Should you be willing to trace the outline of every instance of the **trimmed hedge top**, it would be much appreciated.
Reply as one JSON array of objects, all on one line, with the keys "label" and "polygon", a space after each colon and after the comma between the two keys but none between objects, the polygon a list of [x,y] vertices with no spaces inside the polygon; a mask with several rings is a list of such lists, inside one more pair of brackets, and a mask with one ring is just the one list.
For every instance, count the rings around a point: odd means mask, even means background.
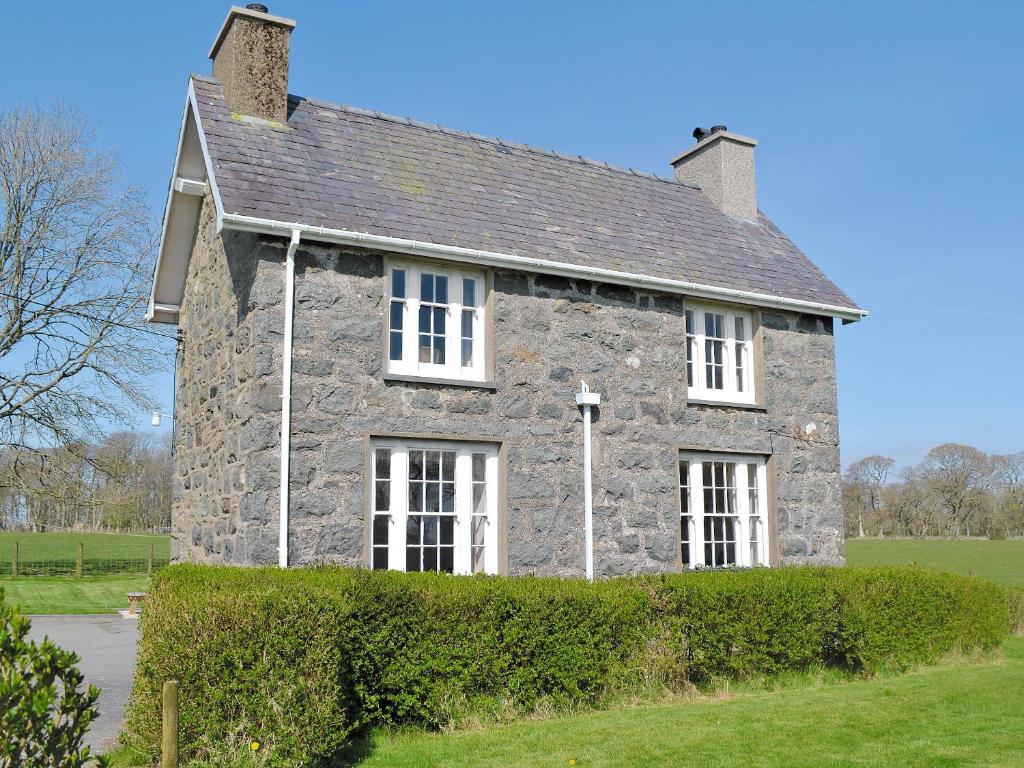
[{"label": "trimmed hedge top", "polygon": [[595,582],[549,578],[458,577],[334,568],[291,570],[174,565],[156,576],[144,613],[135,685],[129,707],[128,731],[150,750],[159,743],[161,685],[170,678],[180,681],[183,754],[210,758],[225,748],[258,740],[275,765],[306,765],[327,762],[348,744],[354,732],[369,725],[443,726],[461,713],[491,709],[526,712],[541,703],[560,709],[597,703],[605,696],[653,686],[676,688],[722,676],[749,676],[826,665],[870,672],[932,661],[948,651],[993,647],[1009,632],[1011,598],[1006,589],[985,581],[913,568],[792,568],[647,576]]}]

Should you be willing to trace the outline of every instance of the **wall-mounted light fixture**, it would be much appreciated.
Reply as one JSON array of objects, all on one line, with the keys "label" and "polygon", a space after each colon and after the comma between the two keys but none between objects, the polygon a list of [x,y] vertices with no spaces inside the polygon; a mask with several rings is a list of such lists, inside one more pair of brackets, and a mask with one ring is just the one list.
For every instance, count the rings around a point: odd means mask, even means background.
[{"label": "wall-mounted light fixture", "polygon": [[151,427],[157,427],[161,426],[161,422],[162,418],[174,418],[169,414],[165,414],[158,411],[153,411],[151,419]]}]

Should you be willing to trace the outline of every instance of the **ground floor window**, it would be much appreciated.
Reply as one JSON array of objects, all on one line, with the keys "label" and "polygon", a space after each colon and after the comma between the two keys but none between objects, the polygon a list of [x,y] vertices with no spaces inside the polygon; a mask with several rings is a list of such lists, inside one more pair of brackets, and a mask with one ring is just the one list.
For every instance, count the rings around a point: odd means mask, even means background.
[{"label": "ground floor window", "polygon": [[764,457],[726,454],[694,453],[681,455],[679,465],[680,501],[680,550],[683,567],[690,568],[768,565],[765,524],[767,518],[766,469]]},{"label": "ground floor window", "polygon": [[379,439],[372,442],[372,512],[370,524],[371,566],[375,569],[446,572],[460,574],[497,573],[497,449],[493,445],[442,441],[400,441]]}]

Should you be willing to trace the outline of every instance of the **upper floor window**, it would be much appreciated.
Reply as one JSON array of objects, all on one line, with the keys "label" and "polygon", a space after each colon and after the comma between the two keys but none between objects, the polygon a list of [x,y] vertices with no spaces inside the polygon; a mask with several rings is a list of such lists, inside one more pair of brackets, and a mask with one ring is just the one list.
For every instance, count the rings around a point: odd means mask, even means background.
[{"label": "upper floor window", "polygon": [[681,561],[684,568],[747,566],[766,565],[768,561],[765,528],[767,516],[766,467],[764,457],[695,453],[681,455],[679,465],[680,499],[680,547]]},{"label": "upper floor window", "polygon": [[388,372],[393,373],[481,381],[485,378],[484,353],[484,304],[485,282],[483,272],[412,264],[396,263],[389,267],[388,323],[387,328]]},{"label": "upper floor window", "polygon": [[741,403],[755,403],[755,391],[753,371],[752,316],[747,312],[711,306],[686,304],[685,319],[688,391],[691,398]]},{"label": "upper floor window", "polygon": [[497,551],[498,533],[496,516],[498,459],[496,446],[442,441],[432,442],[379,439],[373,442],[370,536],[370,566],[375,569],[446,572],[459,574],[498,573]]}]

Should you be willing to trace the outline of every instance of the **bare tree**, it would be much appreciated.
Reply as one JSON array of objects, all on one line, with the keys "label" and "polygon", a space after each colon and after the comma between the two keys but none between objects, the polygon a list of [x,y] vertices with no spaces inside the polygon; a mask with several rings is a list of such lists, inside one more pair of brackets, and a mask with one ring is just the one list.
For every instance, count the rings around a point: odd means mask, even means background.
[{"label": "bare tree", "polygon": [[884,533],[902,536],[956,536],[982,533],[991,538],[1009,538],[1024,535],[1024,452],[1003,456],[990,456],[970,446],[955,444],[946,444],[934,447],[918,465],[903,468],[895,480],[890,479],[893,461],[885,457],[871,456],[849,465],[843,475],[842,496],[847,536],[863,536],[866,528],[876,526],[880,537]]},{"label": "bare tree", "polygon": [[1013,489],[1024,489],[1024,452],[1016,454],[992,457],[993,465],[993,476],[1001,487]]},{"label": "bare tree", "polygon": [[992,457],[994,470],[993,477],[997,494],[997,523],[1003,528],[1002,533],[1008,538],[1014,535],[1024,535],[1024,452],[1016,454]]},{"label": "bare tree", "polygon": [[[107,436],[95,444],[78,443],[59,448],[9,449],[0,455],[0,528],[65,529],[141,531],[165,527],[169,524],[173,463],[168,438],[149,434],[119,432]],[[15,471],[14,453],[20,453]]]},{"label": "bare tree", "polygon": [[970,521],[983,507],[983,496],[990,482],[992,471],[992,464],[989,456],[973,447],[954,443],[948,443],[933,448],[926,456],[922,464],[922,477],[948,515],[954,536],[959,536],[963,530],[970,536]]},{"label": "bare tree", "polygon": [[141,326],[154,239],[146,203],[139,190],[120,187],[113,158],[95,148],[79,117],[63,110],[41,111],[27,109],[0,114],[0,380],[0,445],[26,447],[66,445],[83,434],[97,434],[106,422],[126,423],[130,410],[148,407],[144,383],[153,369],[163,363],[161,334]]},{"label": "bare tree", "polygon": [[[846,484],[854,490],[853,497],[858,523],[858,536],[863,538],[865,534],[864,529],[865,514],[869,514],[876,519],[884,503],[883,491],[888,479],[888,475],[895,463],[894,459],[878,455],[873,455],[860,460],[848,466],[846,473]],[[879,521],[879,536],[883,529],[883,523]]]}]

